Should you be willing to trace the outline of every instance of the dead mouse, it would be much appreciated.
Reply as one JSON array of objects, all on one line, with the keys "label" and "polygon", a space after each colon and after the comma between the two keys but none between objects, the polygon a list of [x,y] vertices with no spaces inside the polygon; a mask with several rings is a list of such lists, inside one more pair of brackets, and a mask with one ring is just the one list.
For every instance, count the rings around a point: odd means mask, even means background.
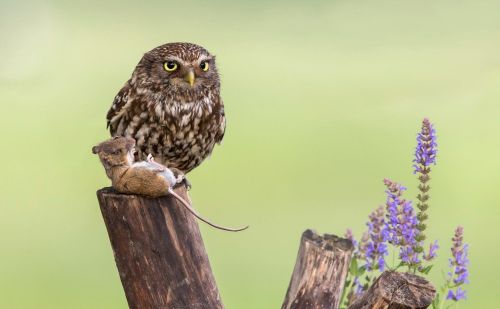
[{"label": "dead mouse", "polygon": [[129,194],[135,194],[144,195],[150,197],[156,197],[172,195],[196,217],[209,225],[222,230],[235,232],[245,230],[248,226],[241,228],[228,228],[217,225],[203,218],[193,209],[191,205],[171,189],[185,178],[183,174],[175,176],[172,170],[154,161],[153,157],[149,155],[147,161],[134,162],[135,142],[134,138],[124,137],[115,137],[107,140],[92,148],[92,152],[98,155],[108,177],[112,182],[113,188],[119,192]]}]

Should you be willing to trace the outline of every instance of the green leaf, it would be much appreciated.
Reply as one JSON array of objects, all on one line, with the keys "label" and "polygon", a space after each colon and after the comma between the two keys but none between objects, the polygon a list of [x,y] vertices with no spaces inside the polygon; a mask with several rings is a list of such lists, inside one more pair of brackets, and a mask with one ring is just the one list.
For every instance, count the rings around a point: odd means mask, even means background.
[{"label": "green leaf", "polygon": [[357,259],[355,258],[353,258],[350,265],[349,272],[353,277],[358,277],[358,271],[357,273],[358,267]]},{"label": "green leaf", "polygon": [[402,261],[396,266],[397,267],[393,270],[396,270],[400,268],[401,267],[408,266],[408,264]]},{"label": "green leaf", "polygon": [[432,269],[433,265],[429,265],[423,268],[424,269],[419,269],[419,272],[427,275],[430,271]]},{"label": "green leaf", "polygon": [[358,268],[358,277],[361,277],[366,271],[366,266],[362,266]]}]

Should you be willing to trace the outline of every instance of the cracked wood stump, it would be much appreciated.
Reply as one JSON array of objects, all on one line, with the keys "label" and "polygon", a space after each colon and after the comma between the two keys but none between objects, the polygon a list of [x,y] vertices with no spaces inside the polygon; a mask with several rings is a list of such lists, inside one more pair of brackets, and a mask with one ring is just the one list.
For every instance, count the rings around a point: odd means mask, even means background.
[{"label": "cracked wood stump", "polygon": [[[161,309],[165,308],[188,309],[215,309],[224,308],[211,269],[201,236],[196,218],[191,214],[173,197],[164,197],[154,199],[140,196],[119,194],[109,187],[96,191],[114,254],[116,263],[129,307],[135,309]],[[185,199],[190,201],[184,186],[174,190]]]},{"label": "cracked wood stump", "polygon": [[435,296],[436,292],[435,288],[425,279],[419,276],[407,273],[402,273],[391,271],[385,271],[361,297],[355,300],[349,309],[423,309],[428,307],[432,302]]},{"label": "cracked wood stump", "polygon": [[340,299],[349,267],[353,250],[353,246],[351,241],[332,235],[325,234],[321,236],[310,230],[306,230],[302,235],[301,242],[295,266],[282,308],[283,309],[337,309],[339,305]]}]

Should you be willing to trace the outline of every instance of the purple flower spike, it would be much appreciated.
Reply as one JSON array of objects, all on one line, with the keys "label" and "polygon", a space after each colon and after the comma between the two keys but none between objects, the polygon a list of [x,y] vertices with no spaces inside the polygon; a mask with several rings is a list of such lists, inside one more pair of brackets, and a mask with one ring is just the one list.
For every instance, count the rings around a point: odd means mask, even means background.
[{"label": "purple flower spike", "polygon": [[385,234],[388,240],[388,242],[394,245],[401,245],[400,216],[401,212],[399,206],[407,201],[401,199],[402,194],[406,189],[406,188],[388,179],[384,179],[384,183],[387,188],[386,192],[387,196],[386,202],[387,218],[385,229]]},{"label": "purple flower spike", "polygon": [[368,232],[364,232],[359,242],[357,252],[357,257],[362,260],[366,260],[366,254],[368,249],[369,239],[370,241],[370,236]]},{"label": "purple flower spike", "polygon": [[437,147],[435,130],[427,117],[423,119],[421,133],[420,131],[417,136],[417,146],[415,152],[415,159],[412,161],[416,163],[413,165],[414,169],[414,173],[420,172],[421,174],[428,167],[432,164],[436,164]]},{"label": "purple flower spike", "polygon": [[386,178],[384,182],[387,188],[386,192],[387,196],[386,204],[387,214],[387,220],[385,225],[384,234],[389,243],[400,247],[400,257],[402,261],[411,266],[414,266],[421,262],[419,256],[419,252],[414,249],[421,244],[417,241],[419,221],[416,216],[412,205],[410,201],[406,201],[401,195],[406,188]]},{"label": "purple flower spike", "polygon": [[[430,180],[431,164],[436,164],[436,160],[437,148],[435,131],[429,119],[425,118],[422,123],[421,131],[417,135],[417,144],[415,152],[414,165],[414,173],[418,174],[419,186],[418,185],[419,193],[417,196],[417,202],[416,206],[419,210],[417,216],[418,221],[417,230],[416,243],[413,250],[420,253],[424,251],[423,245],[426,238],[426,236],[424,232],[426,228],[426,222],[428,218],[427,210],[429,206],[428,202],[430,198],[429,192],[431,187],[427,184]],[[437,248],[431,246],[431,250],[433,254],[424,255],[424,259],[429,260],[431,259]]]},{"label": "purple flower spike", "polygon": [[368,229],[368,233],[369,239],[366,245],[366,251],[365,255],[366,257],[367,269],[370,270],[378,269],[382,272],[385,268],[385,261],[384,257],[388,254],[387,247],[386,243],[387,239],[385,231],[384,209],[382,205],[369,215],[369,222],[367,223]]},{"label": "purple flower spike", "polygon": [[450,266],[453,270],[449,274],[450,278],[449,279],[450,283],[453,283],[452,287],[456,287],[456,291],[450,290],[446,298],[456,301],[466,298],[465,290],[461,289],[461,285],[469,283],[468,278],[468,271],[467,267],[469,263],[468,256],[468,245],[463,243],[463,227],[457,227],[455,231],[455,235],[452,239],[453,243],[451,250],[452,254],[452,258],[450,260]]}]

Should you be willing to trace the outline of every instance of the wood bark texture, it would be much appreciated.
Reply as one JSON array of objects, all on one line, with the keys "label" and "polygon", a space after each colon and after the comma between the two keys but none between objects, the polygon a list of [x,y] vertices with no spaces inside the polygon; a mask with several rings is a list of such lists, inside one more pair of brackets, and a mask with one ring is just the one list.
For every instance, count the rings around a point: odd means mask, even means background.
[{"label": "wood bark texture", "polygon": [[419,276],[407,273],[403,273],[391,271],[385,271],[373,284],[360,298],[356,299],[349,309],[421,309],[428,308],[434,299],[436,292],[435,288],[425,279]]},{"label": "wood bark texture", "polygon": [[353,250],[353,246],[351,241],[332,235],[325,234],[321,236],[310,230],[306,230],[302,235],[301,242],[295,266],[282,308],[283,309],[338,309],[342,292],[349,267]]},{"label": "wood bark texture", "polygon": [[[110,188],[105,188],[96,192],[111,243],[116,263],[129,306],[133,309],[158,309],[162,308],[177,309],[215,309],[224,308],[211,269],[196,219],[174,198],[169,196],[154,199],[140,196],[120,194]],[[180,196],[189,201],[186,189],[182,186],[175,190]]]}]

